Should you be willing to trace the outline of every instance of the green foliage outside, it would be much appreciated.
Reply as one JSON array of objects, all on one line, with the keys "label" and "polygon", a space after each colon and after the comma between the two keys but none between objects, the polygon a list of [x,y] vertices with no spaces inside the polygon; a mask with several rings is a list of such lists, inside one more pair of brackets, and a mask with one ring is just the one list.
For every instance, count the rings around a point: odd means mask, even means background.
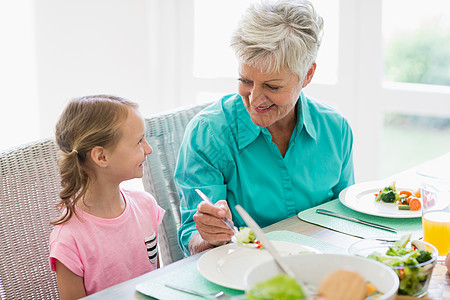
[{"label": "green foliage outside", "polygon": [[[385,122],[381,145],[381,164],[379,172],[380,178],[384,178],[416,166],[426,160],[432,159],[442,155],[450,151],[450,126],[446,127],[437,128],[413,125],[411,122],[396,122],[396,115],[389,115],[385,118]],[[409,119],[405,117],[404,119],[413,120],[413,118]]]},{"label": "green foliage outside", "polygon": [[[385,47],[385,75],[386,79],[397,82],[402,82],[441,85],[450,86],[450,30],[444,31],[433,24],[426,24],[419,30],[400,34]],[[441,118],[396,114],[386,114],[384,120],[384,128],[381,147],[381,164],[379,172],[381,177],[386,177],[410,168],[422,162],[444,154],[450,151],[450,118]]]},{"label": "green foliage outside", "polygon": [[386,46],[385,53],[385,76],[390,80],[400,82],[446,85],[450,86],[450,30],[444,31],[435,25],[428,24],[421,27],[419,30],[407,33],[400,34],[391,42]]}]

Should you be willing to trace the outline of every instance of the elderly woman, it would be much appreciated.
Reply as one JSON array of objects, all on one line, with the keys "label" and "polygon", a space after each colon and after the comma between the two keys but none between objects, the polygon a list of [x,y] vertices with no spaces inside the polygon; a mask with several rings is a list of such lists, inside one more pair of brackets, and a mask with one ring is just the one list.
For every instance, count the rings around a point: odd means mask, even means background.
[{"label": "elderly woman", "polygon": [[[182,224],[178,232],[180,245],[186,255],[194,254],[209,248],[229,242],[233,233],[220,219],[225,217],[233,221],[236,226],[246,226],[234,208],[236,204],[242,205],[260,226],[267,226],[337,197],[340,191],[354,183],[354,176],[352,156],[352,133],[348,122],[334,109],[305,96],[301,90],[311,82],[316,69],[316,57],[321,41],[323,21],[310,2],[286,0],[270,4],[265,2],[250,7],[244,15],[232,37],[231,45],[238,59],[238,93],[225,96],[219,101],[200,112],[188,125],[182,144],[175,173],[175,180],[181,201]],[[195,191],[197,187],[212,199],[215,206],[202,201]]]}]

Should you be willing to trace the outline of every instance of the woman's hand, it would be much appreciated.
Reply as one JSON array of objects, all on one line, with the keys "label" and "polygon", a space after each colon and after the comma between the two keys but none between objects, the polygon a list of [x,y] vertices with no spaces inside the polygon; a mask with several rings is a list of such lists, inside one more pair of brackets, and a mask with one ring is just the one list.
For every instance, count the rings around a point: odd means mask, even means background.
[{"label": "woman's hand", "polygon": [[232,230],[226,226],[221,219],[225,217],[232,222],[232,217],[231,212],[227,204],[226,200],[219,200],[214,206],[205,201],[201,202],[197,207],[197,211],[193,217],[194,222],[196,223],[196,227],[199,232],[200,233],[192,238],[189,244],[191,254],[194,254],[216,246],[224,244],[230,241],[231,238],[234,234]]}]

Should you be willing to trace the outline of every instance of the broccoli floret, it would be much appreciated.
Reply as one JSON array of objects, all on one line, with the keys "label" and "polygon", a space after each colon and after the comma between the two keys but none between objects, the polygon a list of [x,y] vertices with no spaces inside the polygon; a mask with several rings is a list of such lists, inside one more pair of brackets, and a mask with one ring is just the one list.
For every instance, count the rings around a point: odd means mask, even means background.
[{"label": "broccoli floret", "polygon": [[380,201],[380,200],[387,203],[393,203],[399,200],[399,195],[397,192],[395,184],[395,181],[390,184],[390,185],[383,188],[377,196],[376,199],[376,201]]},{"label": "broccoli floret", "polygon": [[417,261],[420,263],[422,263],[432,259],[432,257],[431,253],[425,250],[421,250],[418,252],[420,252],[419,256],[416,257]]},{"label": "broccoli floret", "polygon": [[396,191],[391,190],[387,190],[383,189],[382,193],[380,193],[377,197],[376,201],[380,201],[380,200],[387,203],[393,203],[398,200],[399,196],[396,192]]}]

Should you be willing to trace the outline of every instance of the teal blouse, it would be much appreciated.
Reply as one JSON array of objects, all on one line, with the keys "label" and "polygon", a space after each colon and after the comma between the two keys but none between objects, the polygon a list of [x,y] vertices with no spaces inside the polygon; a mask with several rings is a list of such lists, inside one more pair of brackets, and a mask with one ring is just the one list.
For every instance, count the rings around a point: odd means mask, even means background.
[{"label": "teal blouse", "polygon": [[288,149],[284,158],[274,143],[267,128],[256,126],[252,121],[239,95],[233,94],[225,97],[203,110],[191,120],[186,129],[180,150],[174,178],[179,193],[182,224],[178,231],[179,243],[186,255],[190,255],[188,248],[190,238],[197,233],[193,218],[201,199],[194,190],[198,187],[215,202],[221,199],[226,199],[233,215],[233,221],[236,226],[246,226],[234,208],[236,204],[242,205],[262,228],[292,216],[299,212],[338,197],[339,192],[355,182],[352,155],[353,138],[351,129],[345,118],[333,108],[308,98],[302,92],[297,103],[297,124],[291,137]]}]

